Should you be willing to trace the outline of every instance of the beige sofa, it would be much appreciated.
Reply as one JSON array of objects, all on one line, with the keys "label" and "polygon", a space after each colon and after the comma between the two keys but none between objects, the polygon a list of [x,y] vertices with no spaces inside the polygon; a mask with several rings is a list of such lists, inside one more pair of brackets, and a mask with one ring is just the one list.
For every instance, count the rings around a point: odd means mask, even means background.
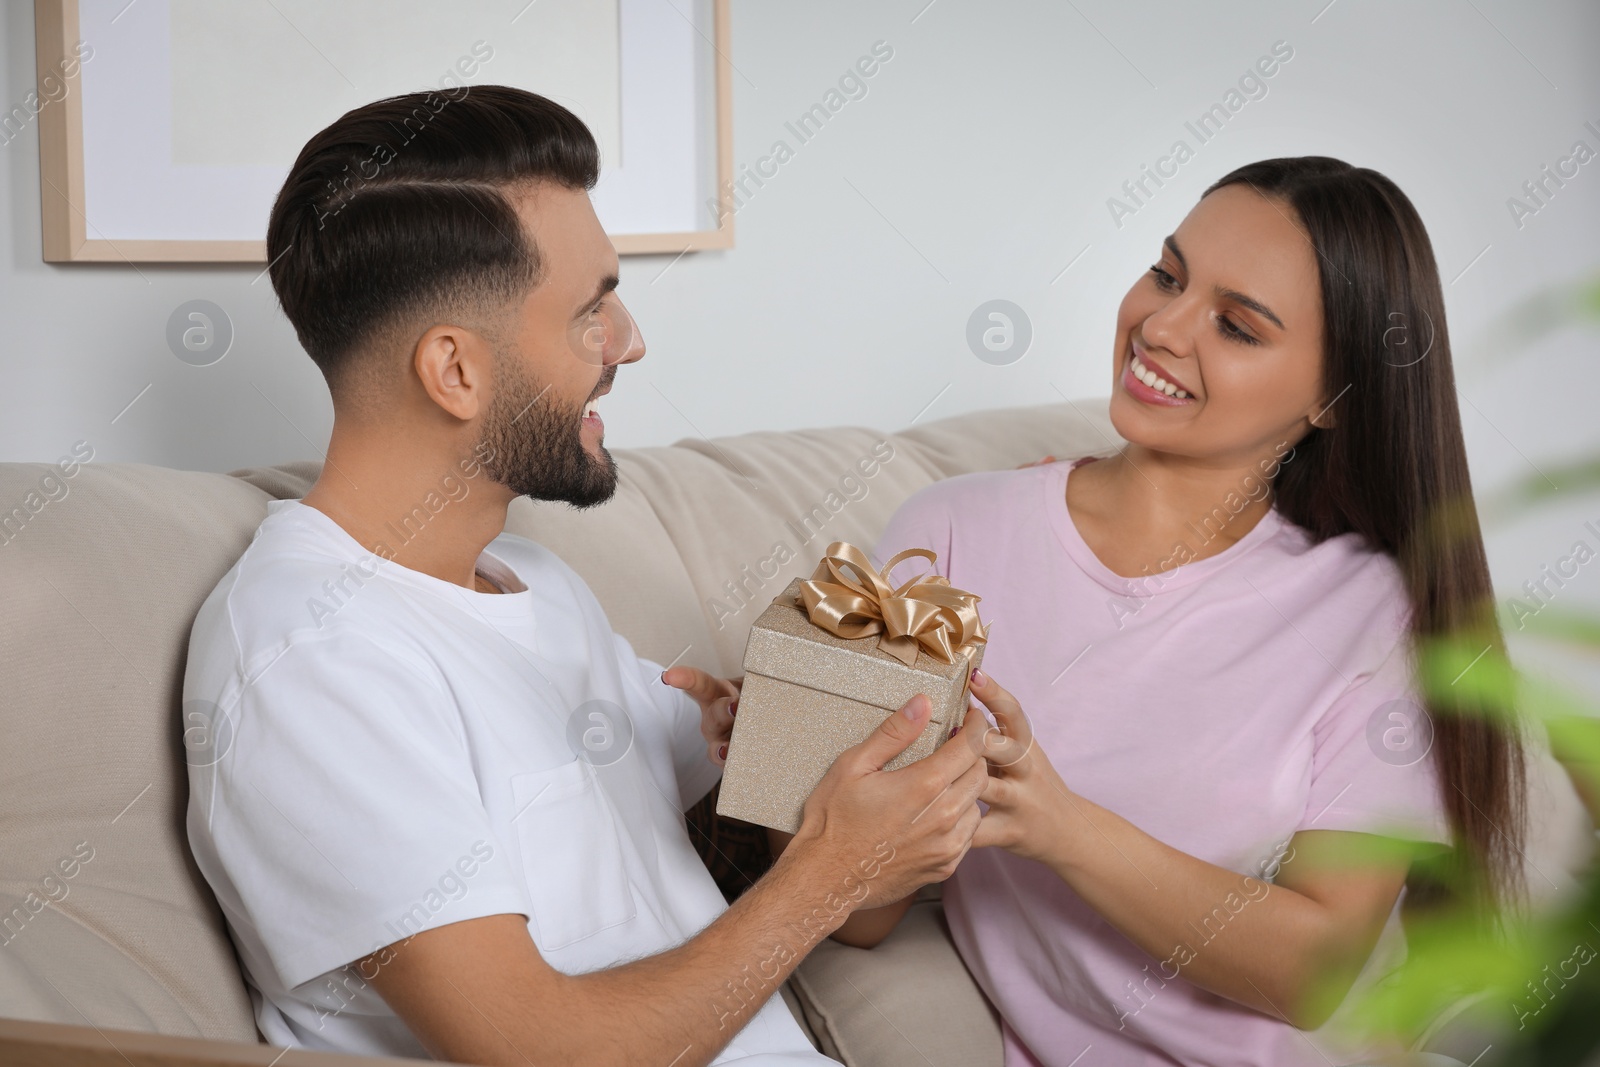
[{"label": "beige sofa", "polygon": [[[216,904],[185,846],[186,783],[179,697],[189,626],[202,600],[246,546],[270,499],[303,495],[319,469],[307,462],[218,474],[89,461],[64,464],[0,464],[0,581],[8,608],[0,617],[6,692],[0,730],[0,1062],[41,1064],[254,1063],[292,1067],[354,1060],[265,1049]],[[809,572],[825,544],[836,539],[869,546],[894,509],[912,492],[948,475],[1115,448],[1103,401],[968,414],[887,435],[859,428],[768,433],[617,452],[622,482],[613,502],[588,512],[518,500],[507,528],[551,547],[586,577],[619,630],[647,657],[737,675],[749,621],[793,576]],[[821,1050],[850,1064],[997,1067],[1001,1059],[996,1019],[951,947],[935,892],[929,892],[890,941],[869,953],[827,942],[813,952],[784,995]],[[781,543],[796,555],[767,577]],[[1541,853],[1547,874],[1564,862]]]}]

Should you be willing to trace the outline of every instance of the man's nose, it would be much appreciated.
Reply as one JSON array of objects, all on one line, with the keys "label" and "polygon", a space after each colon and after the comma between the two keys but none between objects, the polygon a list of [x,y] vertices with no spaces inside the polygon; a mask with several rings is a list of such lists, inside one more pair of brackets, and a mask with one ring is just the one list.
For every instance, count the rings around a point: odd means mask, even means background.
[{"label": "man's nose", "polygon": [[619,302],[618,306],[625,321],[625,330],[626,340],[617,346],[616,354],[607,352],[606,365],[633,363],[642,358],[646,350],[642,335],[635,321],[624,305]]}]

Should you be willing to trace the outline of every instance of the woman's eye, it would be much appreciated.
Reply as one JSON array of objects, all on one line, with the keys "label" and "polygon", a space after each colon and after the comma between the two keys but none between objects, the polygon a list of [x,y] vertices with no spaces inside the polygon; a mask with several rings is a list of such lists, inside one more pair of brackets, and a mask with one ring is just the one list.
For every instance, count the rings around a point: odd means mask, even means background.
[{"label": "woman's eye", "polygon": [[1159,289],[1170,291],[1176,289],[1176,279],[1158,264],[1150,266],[1150,272],[1154,276],[1155,282]]},{"label": "woman's eye", "polygon": [[1218,316],[1217,320],[1219,329],[1224,337],[1250,344],[1260,344],[1259,340],[1237,326],[1225,316]]},{"label": "woman's eye", "polygon": [[[1220,314],[1216,319],[1219,331],[1225,338],[1252,345],[1261,344],[1260,340],[1239,327],[1230,319]],[[1159,264],[1155,264],[1148,268],[1157,287],[1163,291],[1176,292],[1179,288],[1176,278]]]}]

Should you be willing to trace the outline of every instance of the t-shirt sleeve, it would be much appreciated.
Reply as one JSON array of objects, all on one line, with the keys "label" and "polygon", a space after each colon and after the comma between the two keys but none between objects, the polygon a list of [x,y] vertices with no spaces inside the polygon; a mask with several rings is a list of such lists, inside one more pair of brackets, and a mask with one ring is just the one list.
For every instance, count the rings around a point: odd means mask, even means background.
[{"label": "t-shirt sleeve", "polygon": [[721,776],[721,769],[708,758],[706,742],[700,730],[701,714],[698,703],[686,693],[663,682],[660,677],[664,668],[654,661],[638,656],[627,639],[614,632],[614,640],[620,668],[634,693],[635,698],[648,702],[653,713],[666,724],[670,745],[674,777],[678,787],[680,810],[687,810],[704,797]]},{"label": "t-shirt sleeve", "polygon": [[530,903],[511,850],[496,840],[453,700],[429,674],[360,635],[337,633],[294,643],[246,685],[231,716],[233,740],[214,766],[208,809],[193,814],[227,874],[282,979],[291,988],[422,930],[491,914],[530,914]]},{"label": "t-shirt sleeve", "polygon": [[1409,635],[1402,629],[1389,640],[1387,653],[1377,667],[1353,679],[1314,728],[1310,795],[1299,830],[1338,830],[1370,833],[1417,841],[1448,843],[1452,840],[1433,761],[1431,723],[1423,705],[1413,669]]}]

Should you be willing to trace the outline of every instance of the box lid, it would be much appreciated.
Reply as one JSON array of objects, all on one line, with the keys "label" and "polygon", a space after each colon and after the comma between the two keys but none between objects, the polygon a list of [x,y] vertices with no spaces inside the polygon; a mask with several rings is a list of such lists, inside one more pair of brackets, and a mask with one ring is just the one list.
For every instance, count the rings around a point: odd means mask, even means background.
[{"label": "box lid", "polygon": [[754,622],[742,662],[745,670],[893,711],[918,693],[928,694],[933,705],[933,721],[943,722],[952,710],[964,716],[968,673],[981,659],[982,646],[948,664],[920,649],[911,667],[878,648],[879,635],[850,639],[839,637],[811,623],[799,595],[800,579],[795,579]]}]

